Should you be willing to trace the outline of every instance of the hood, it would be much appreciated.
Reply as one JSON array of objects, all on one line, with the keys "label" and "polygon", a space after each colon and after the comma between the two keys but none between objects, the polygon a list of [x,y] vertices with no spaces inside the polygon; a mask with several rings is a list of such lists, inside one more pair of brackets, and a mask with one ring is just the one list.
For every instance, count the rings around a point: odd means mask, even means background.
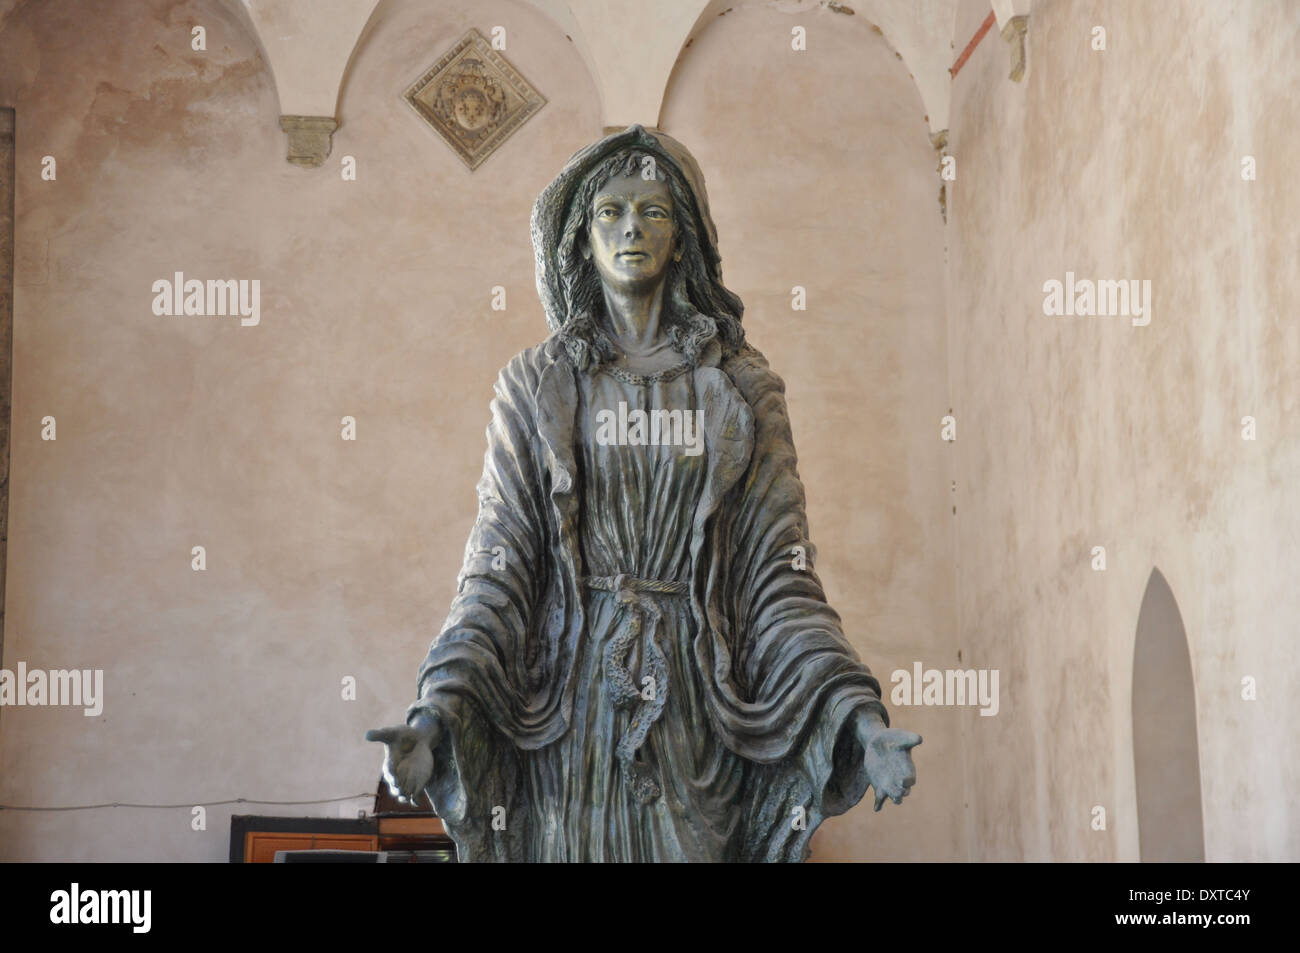
[{"label": "hood", "polygon": [[587,172],[613,153],[632,146],[651,155],[678,175],[691,194],[693,207],[685,211],[694,218],[708,270],[717,281],[721,281],[720,257],[717,250],[717,232],[710,215],[703,177],[695,160],[682,144],[660,132],[652,132],[638,124],[584,147],[573,155],[556,178],[542,191],[534,205],[531,218],[531,236],[534,249],[536,286],[551,333],[560,330],[563,325],[562,297],[558,272],[557,249],[574,196]]}]

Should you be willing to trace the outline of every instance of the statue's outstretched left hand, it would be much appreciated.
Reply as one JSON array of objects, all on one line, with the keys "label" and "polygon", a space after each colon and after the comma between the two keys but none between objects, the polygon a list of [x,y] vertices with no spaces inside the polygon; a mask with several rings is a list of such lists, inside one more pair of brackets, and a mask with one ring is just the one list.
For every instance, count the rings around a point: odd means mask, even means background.
[{"label": "statue's outstretched left hand", "polygon": [[425,789],[432,777],[434,766],[433,751],[442,739],[443,732],[440,720],[424,718],[415,726],[404,725],[370,730],[366,734],[366,740],[385,743],[386,751],[383,773],[391,792],[399,802],[417,806],[425,796]]},{"label": "statue's outstretched left hand", "polygon": [[875,792],[874,810],[879,811],[887,798],[898,805],[910,791],[916,780],[916,770],[911,757],[911,749],[923,741],[920,735],[906,730],[886,728],[876,716],[859,718],[858,736],[865,753],[865,768],[869,783]]}]

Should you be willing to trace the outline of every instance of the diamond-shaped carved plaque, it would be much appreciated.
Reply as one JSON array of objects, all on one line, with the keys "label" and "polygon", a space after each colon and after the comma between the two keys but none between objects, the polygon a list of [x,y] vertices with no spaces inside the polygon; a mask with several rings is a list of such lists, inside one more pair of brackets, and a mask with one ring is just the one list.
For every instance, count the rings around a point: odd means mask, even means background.
[{"label": "diamond-shaped carved plaque", "polygon": [[406,90],[404,97],[412,107],[451,147],[473,171],[547,101],[505,59],[476,29],[470,29],[464,37]]}]

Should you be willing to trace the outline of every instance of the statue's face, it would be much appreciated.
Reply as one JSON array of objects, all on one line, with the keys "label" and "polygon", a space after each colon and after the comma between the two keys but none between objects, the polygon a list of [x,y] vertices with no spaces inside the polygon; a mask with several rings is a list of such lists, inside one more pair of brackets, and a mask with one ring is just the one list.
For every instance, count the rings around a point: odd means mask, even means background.
[{"label": "statue's face", "polygon": [[588,239],[591,256],[604,283],[615,288],[633,290],[651,287],[665,276],[674,252],[673,202],[668,185],[655,179],[646,180],[635,174],[609,179],[593,198]]}]

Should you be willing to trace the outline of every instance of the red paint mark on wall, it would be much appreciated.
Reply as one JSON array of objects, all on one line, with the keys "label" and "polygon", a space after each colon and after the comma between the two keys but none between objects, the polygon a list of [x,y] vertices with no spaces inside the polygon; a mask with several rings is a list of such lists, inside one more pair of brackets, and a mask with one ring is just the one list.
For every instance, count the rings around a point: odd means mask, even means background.
[{"label": "red paint mark on wall", "polygon": [[956,76],[958,72],[968,59],[974,50],[995,22],[996,18],[994,12],[990,12],[949,71],[952,78]]}]

